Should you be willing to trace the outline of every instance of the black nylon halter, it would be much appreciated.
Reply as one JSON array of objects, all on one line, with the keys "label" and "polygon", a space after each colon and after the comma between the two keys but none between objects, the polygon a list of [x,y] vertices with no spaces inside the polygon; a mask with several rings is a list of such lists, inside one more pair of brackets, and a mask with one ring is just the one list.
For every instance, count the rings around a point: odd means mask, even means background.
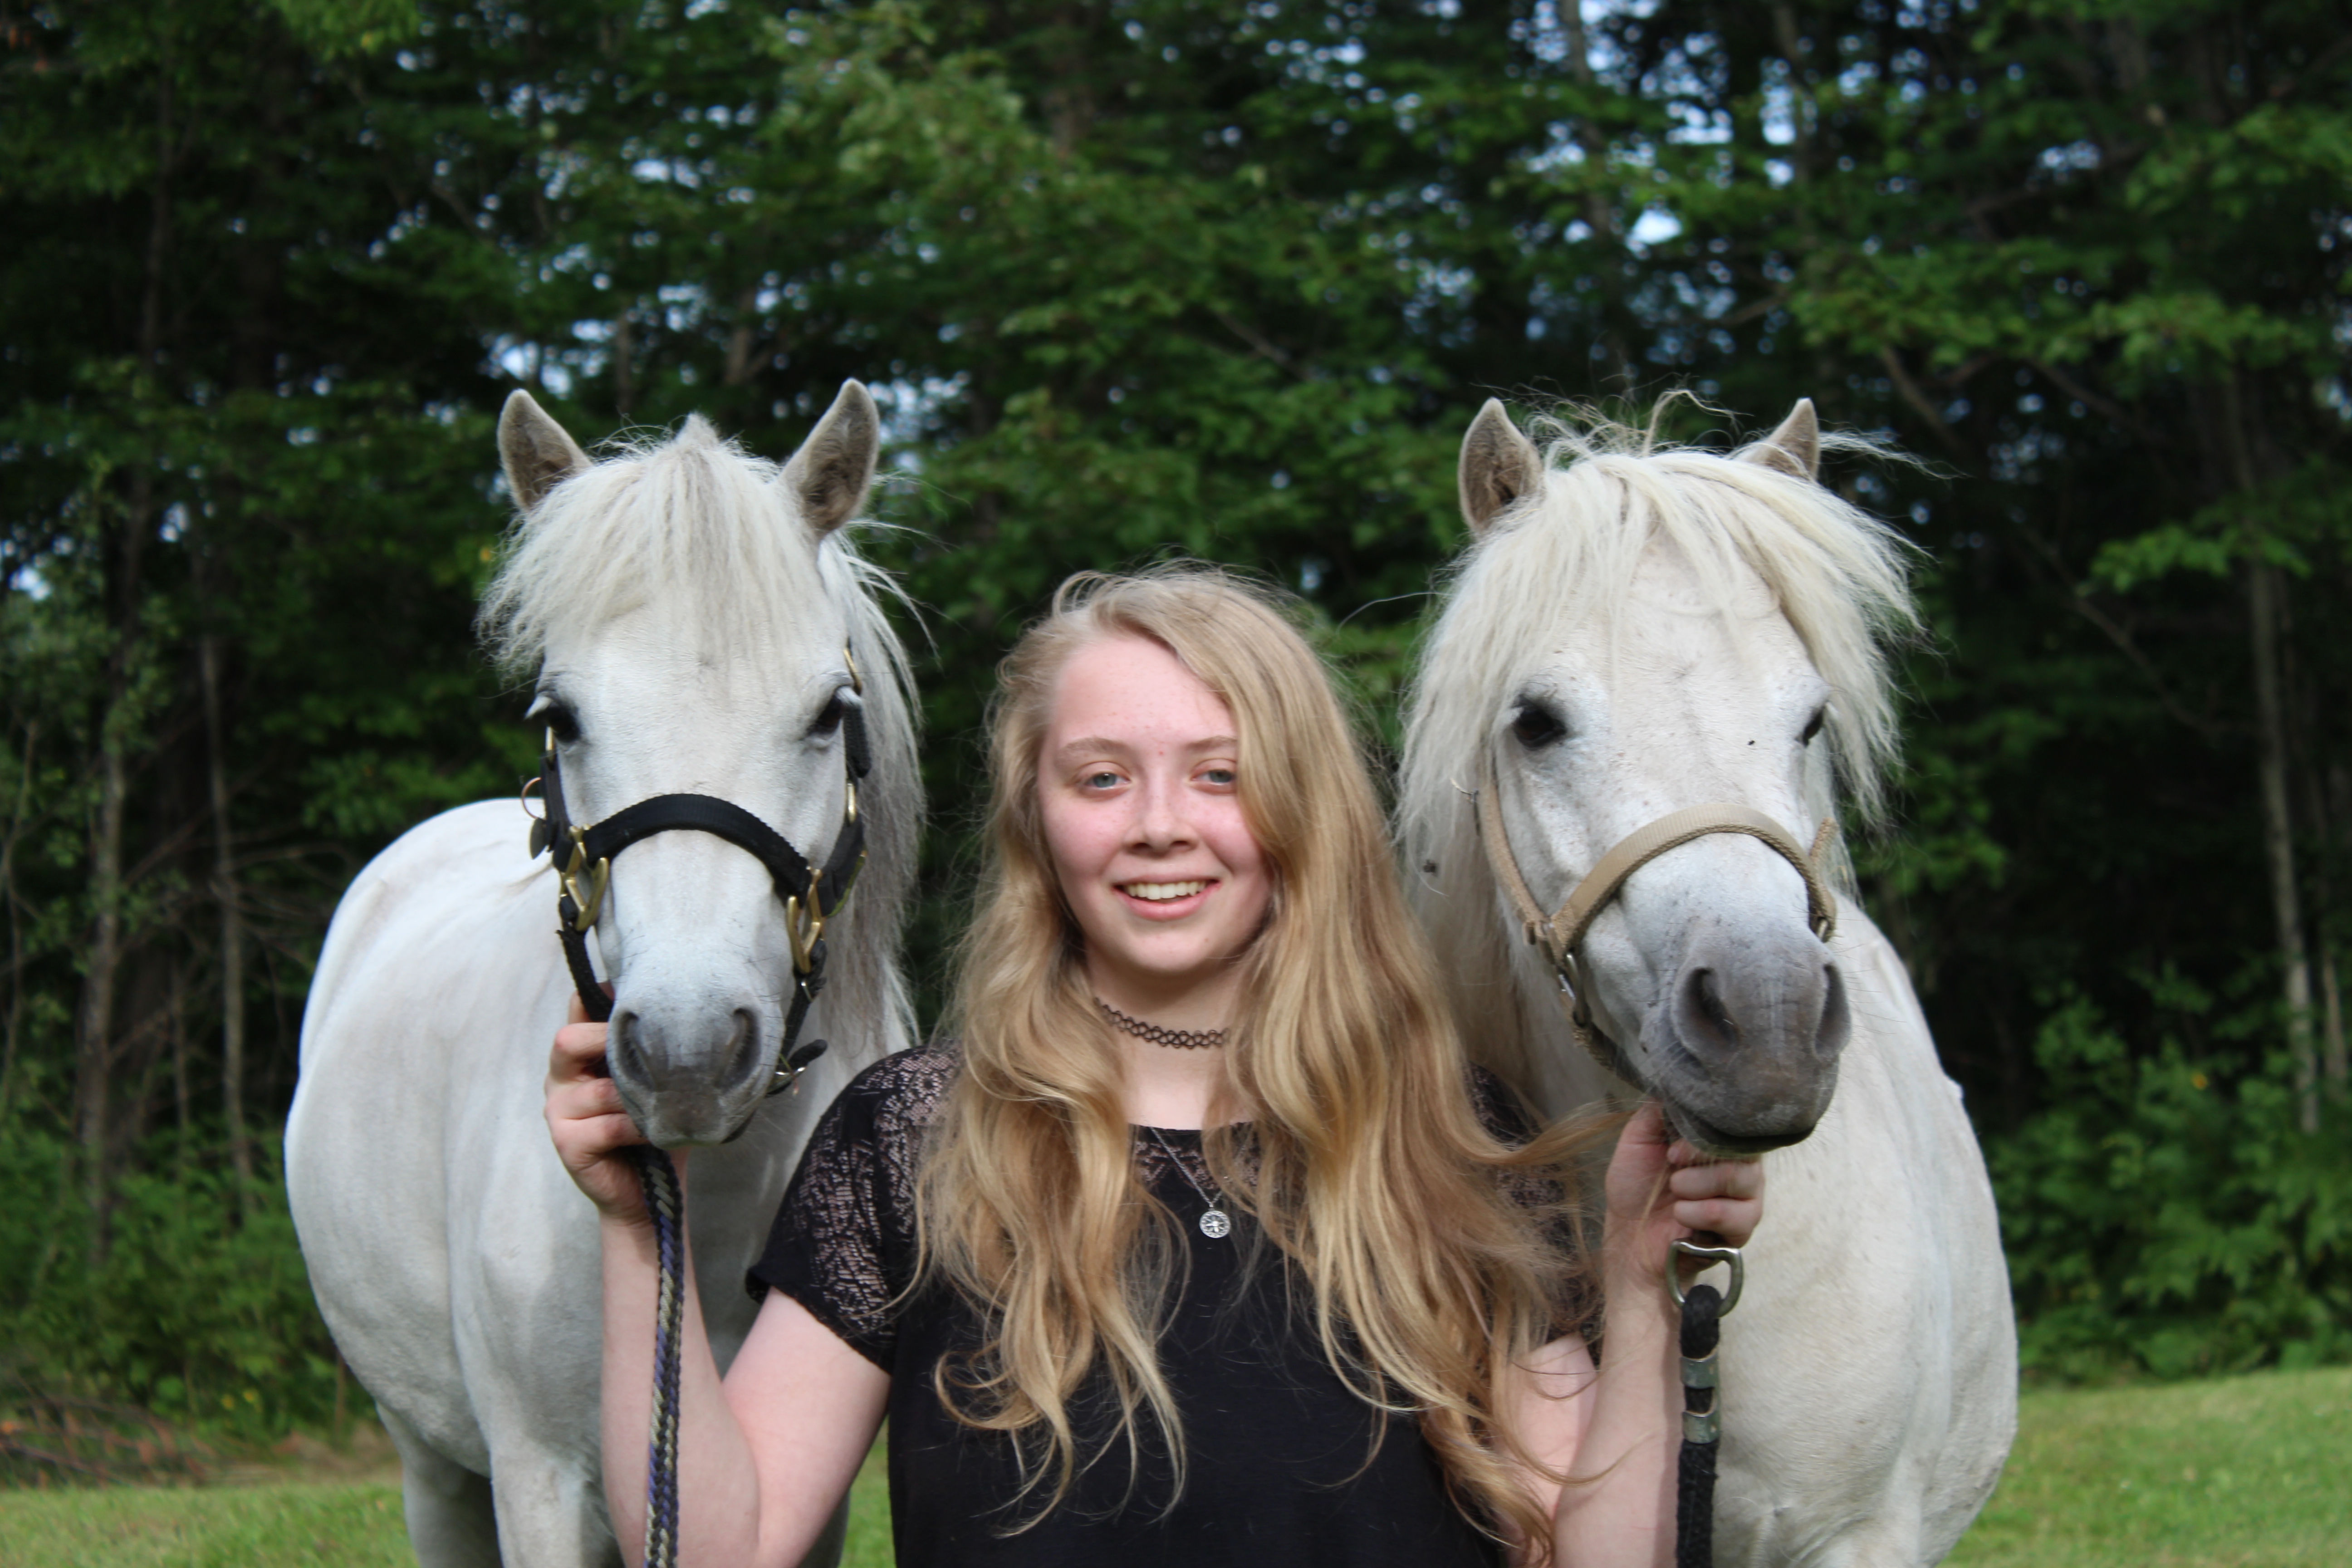
[{"label": "black nylon halter", "polygon": [[[687,829],[710,834],[750,852],[768,871],[785,910],[794,970],[794,990],[781,1037],[770,1094],[782,1091],[828,1047],[823,1039],[794,1047],[809,1010],[824,985],[826,952],[824,923],[849,895],[865,858],[865,826],[857,807],[857,786],[871,769],[871,752],[862,706],[846,705],[842,719],[848,789],[844,818],[825,864],[814,869],[805,856],[766,822],[730,801],[685,792],[649,797],[586,827],[574,824],[569,816],[551,731],[545,747],[539,779],[546,816],[532,819],[531,856],[551,852],[559,876],[559,936],[572,982],[591,1021],[608,1022],[614,1005],[595,974],[585,938],[601,914],[612,859],[628,847],[659,833]],[[863,691],[854,656],[849,660],[853,694]]]}]

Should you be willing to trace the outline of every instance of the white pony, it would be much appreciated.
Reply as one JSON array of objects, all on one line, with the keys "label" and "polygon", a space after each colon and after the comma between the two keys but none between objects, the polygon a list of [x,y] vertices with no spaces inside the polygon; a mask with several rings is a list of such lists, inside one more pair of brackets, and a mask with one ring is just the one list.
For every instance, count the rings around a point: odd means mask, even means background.
[{"label": "white pony", "polygon": [[[845,818],[847,706],[863,705],[872,771],[858,797],[871,859],[826,934],[831,974],[801,1037],[831,1043],[793,1094],[767,1099],[792,970],[784,911],[759,859],[709,832],[666,831],[614,861],[593,940],[617,996],[612,1063],[634,1113],[658,1143],[704,1145],[691,1160],[688,1224],[702,1310],[723,1367],[755,1315],[743,1283],[813,1121],[857,1068],[908,1043],[908,1015],[895,960],[920,810],[904,655],[879,606],[887,580],[855,554],[842,527],[863,503],[874,470],[879,422],[866,390],[853,381],[782,470],[742,455],[696,417],[669,443],[594,464],[525,394],[514,394],[500,423],[501,458],[522,512],[483,612],[492,647],[507,668],[537,672],[532,717],[551,730],[571,819],[583,825],[663,793],[705,793],[752,812],[821,866]],[[454,809],[410,831],[361,873],[337,910],[310,996],[286,1150],[292,1207],[319,1302],[342,1353],[377,1402],[405,1465],[405,1512],[414,1549],[426,1566],[618,1564],[599,1474],[600,1268],[596,1214],[560,1168],[541,1118],[543,1074],[572,989],[555,934],[556,876],[529,857],[525,815],[512,798]],[[810,1559],[831,1563],[839,1531]]]},{"label": "white pony", "polygon": [[[1990,1185],[1956,1087],[1943,1073],[1900,959],[1855,903],[1829,889],[1849,879],[1831,830],[1841,778],[1858,816],[1871,816],[1895,733],[1879,637],[1912,623],[1902,545],[1891,532],[1814,482],[1822,439],[1807,402],[1771,437],[1732,456],[1656,447],[1632,430],[1557,428],[1548,461],[1490,400],[1465,438],[1460,496],[1475,539],[1449,586],[1411,702],[1399,809],[1410,884],[1475,1050],[1557,1115],[1628,1089],[1601,1057],[1661,1100],[1682,1134],[1715,1152],[1770,1153],[1768,1220],[1747,1252],[1745,1298],[1722,1325],[1723,1432],[1716,1527],[1716,1563],[1907,1566],[1939,1561],[1993,1489],[2015,1428],[2015,1333]],[[1668,815],[1721,804],[1739,825],[1689,837],[1633,871],[1580,930],[1550,931],[1550,915],[1612,849]],[[1590,1016],[1586,1051],[1565,1004],[1570,983]]]}]

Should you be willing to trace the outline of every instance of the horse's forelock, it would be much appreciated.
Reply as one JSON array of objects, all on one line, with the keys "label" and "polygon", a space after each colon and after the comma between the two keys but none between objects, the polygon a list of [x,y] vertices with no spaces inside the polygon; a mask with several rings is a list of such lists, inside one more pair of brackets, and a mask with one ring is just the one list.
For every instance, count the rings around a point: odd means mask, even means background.
[{"label": "horse's forelock", "polygon": [[519,515],[504,539],[500,566],[484,595],[478,626],[488,650],[509,678],[526,677],[542,659],[550,637],[560,627],[598,625],[646,604],[675,605],[682,621],[712,639],[729,639],[772,622],[778,606],[803,602],[824,592],[816,565],[817,541],[798,521],[776,466],[744,453],[696,415],[668,439],[631,445],[557,485],[533,510]]}]

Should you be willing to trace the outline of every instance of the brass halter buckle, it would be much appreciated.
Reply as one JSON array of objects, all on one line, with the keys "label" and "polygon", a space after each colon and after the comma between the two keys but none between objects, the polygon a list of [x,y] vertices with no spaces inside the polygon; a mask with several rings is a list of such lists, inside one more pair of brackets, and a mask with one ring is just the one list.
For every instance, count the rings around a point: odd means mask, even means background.
[{"label": "brass halter buckle", "polygon": [[574,931],[585,935],[595,925],[609,884],[610,858],[599,858],[588,874],[589,889],[582,889],[581,875],[586,868],[585,829],[575,825],[569,829],[573,847],[571,862],[560,871],[562,890],[572,899],[578,912],[573,921]]},{"label": "brass halter buckle", "polygon": [[823,936],[826,920],[819,897],[824,868],[811,868],[809,888],[805,902],[799,897],[788,897],[785,901],[785,925],[795,973],[805,976],[814,970],[815,947]]}]

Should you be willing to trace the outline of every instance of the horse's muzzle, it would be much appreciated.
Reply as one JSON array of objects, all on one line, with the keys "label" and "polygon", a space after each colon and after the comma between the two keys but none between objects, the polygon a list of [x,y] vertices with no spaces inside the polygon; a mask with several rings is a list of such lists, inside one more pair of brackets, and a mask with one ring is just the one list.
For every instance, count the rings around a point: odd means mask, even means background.
[{"label": "horse's muzzle", "polygon": [[724,1143],[739,1134],[764,1100],[762,1070],[768,1064],[770,1030],[762,1027],[759,1009],[740,1005],[725,1011],[674,1016],[667,1012],[640,1012],[624,1004],[614,1012],[608,1041],[607,1060],[625,1109],[648,1141],[663,1148]]},{"label": "horse's muzzle", "polygon": [[1811,1133],[1829,1108],[1851,1022],[1844,982],[1816,943],[1810,953],[1780,958],[1753,952],[1718,952],[1709,944],[1694,944],[1644,1030],[1652,1089],[1664,1103],[1678,1131],[1706,1153],[1751,1155],[1800,1142]]}]

